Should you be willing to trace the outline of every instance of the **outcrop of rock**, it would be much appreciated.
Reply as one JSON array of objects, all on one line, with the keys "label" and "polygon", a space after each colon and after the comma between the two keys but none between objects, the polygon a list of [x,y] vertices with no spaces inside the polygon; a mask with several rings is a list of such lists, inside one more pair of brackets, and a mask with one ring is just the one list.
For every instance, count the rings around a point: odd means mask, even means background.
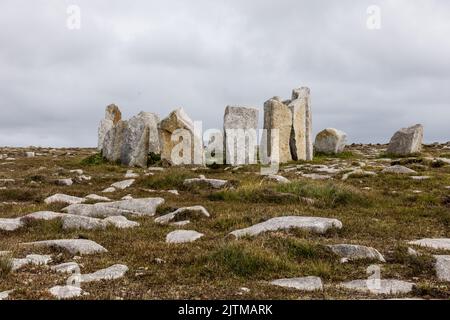
[{"label": "outcrop of rock", "polygon": [[444,281],[450,282],[450,255],[435,255],[436,262],[435,266],[436,272],[436,276],[437,276],[439,280]]},{"label": "outcrop of rock", "polygon": [[112,104],[108,106],[107,105],[105,112],[105,118],[100,122],[98,132],[98,149],[100,152],[103,148],[103,144],[105,139],[106,134],[121,120],[121,114],[120,110],[116,105]]},{"label": "outcrop of rock", "polygon": [[202,206],[193,206],[189,207],[186,207],[180,208],[175,211],[162,216],[155,219],[155,222],[158,223],[162,224],[166,224],[176,219],[177,219],[177,217],[181,215],[185,216],[187,214],[191,214],[195,213],[201,215],[205,217],[210,217],[210,215],[208,211]]},{"label": "outcrop of rock", "polygon": [[201,134],[194,132],[194,123],[181,107],[169,114],[169,116],[161,121],[158,127],[161,149],[161,159],[169,162],[170,164],[175,165],[203,164],[204,162],[202,138]]},{"label": "outcrop of rock", "polygon": [[380,279],[378,284],[376,279],[363,279],[361,280],[355,280],[344,283],[343,282],[340,286],[347,289],[352,290],[363,292],[369,292],[375,294],[395,295],[396,294],[405,294],[413,291],[414,283],[397,280],[391,279]]},{"label": "outcrop of rock", "polygon": [[128,270],[128,267],[125,265],[117,264],[110,267],[96,271],[96,272],[88,274],[82,274],[80,277],[80,282],[86,282],[84,283],[106,280],[112,280],[122,278]]},{"label": "outcrop of rock", "polygon": [[391,139],[388,147],[387,152],[391,154],[403,156],[412,154],[420,152],[422,148],[423,138],[423,126],[419,124],[408,128],[403,128],[397,131]]},{"label": "outcrop of rock", "polygon": [[150,152],[156,154],[160,154],[160,147],[158,129],[159,118],[156,114],[145,112],[140,112],[139,114],[128,120],[123,133],[123,140],[121,150],[121,164],[129,166],[136,166],[144,168],[147,167],[148,156]]},{"label": "outcrop of rock", "polygon": [[318,152],[329,154],[338,154],[343,152],[347,142],[347,135],[345,132],[332,128],[327,128],[317,134],[315,141],[314,147],[317,153]]},{"label": "outcrop of rock", "polygon": [[336,219],[316,217],[287,216],[286,216],[274,218],[247,228],[234,231],[229,233],[237,238],[248,236],[255,236],[265,232],[271,231],[286,230],[296,228],[315,233],[322,234],[331,228],[342,229],[342,222]]},{"label": "outcrop of rock", "polygon": [[258,127],[258,110],[254,108],[235,106],[227,106],[224,115],[224,143],[226,158],[226,163],[231,165],[252,164],[256,163],[257,157],[257,133],[256,131]]},{"label": "outcrop of rock", "polygon": [[450,250],[450,238],[437,238],[433,239],[429,238],[424,238],[426,239],[422,239],[414,241],[409,242],[410,245],[415,245],[427,248],[435,249],[440,250]]},{"label": "outcrop of rock", "polygon": [[123,142],[124,132],[127,126],[127,122],[120,120],[106,133],[103,143],[102,152],[103,157],[112,162],[117,162],[121,160],[121,154],[122,146]]},{"label": "outcrop of rock", "polygon": [[193,242],[200,238],[204,236],[204,234],[191,230],[176,230],[174,231],[169,233],[166,237],[166,243],[184,243]]},{"label": "outcrop of rock", "polygon": [[393,166],[389,166],[382,170],[382,173],[386,173],[401,174],[416,174],[417,172],[411,169],[404,166],[399,165],[395,165]]},{"label": "outcrop of rock", "polygon": [[83,290],[79,287],[67,285],[65,286],[55,286],[49,289],[50,294],[56,298],[61,300],[64,299],[70,299],[81,296],[83,292]]},{"label": "outcrop of rock", "polygon": [[105,248],[95,242],[90,240],[80,239],[63,239],[59,240],[50,240],[24,243],[24,245],[30,245],[48,247],[55,247],[64,249],[68,251],[69,253],[74,255],[79,254],[84,255],[108,252]]},{"label": "outcrop of rock", "polygon": [[[284,163],[292,160],[290,141],[291,137],[293,116],[291,109],[286,105],[273,98],[264,103],[264,128],[266,131],[267,136],[264,138],[267,144],[267,155],[273,162],[278,155],[278,163]],[[277,131],[278,136],[273,132]]]},{"label": "outcrop of rock", "polygon": [[215,179],[209,179],[204,176],[200,176],[199,178],[185,179],[183,183],[184,186],[196,186],[200,187],[205,186],[210,187],[215,189],[219,189],[224,187],[227,186],[228,182],[227,180]]}]

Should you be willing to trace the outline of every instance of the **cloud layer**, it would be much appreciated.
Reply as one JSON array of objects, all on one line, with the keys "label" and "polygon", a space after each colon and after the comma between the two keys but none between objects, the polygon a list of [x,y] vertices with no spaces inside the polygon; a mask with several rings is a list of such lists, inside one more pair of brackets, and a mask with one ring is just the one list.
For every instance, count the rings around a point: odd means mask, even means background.
[{"label": "cloud layer", "polygon": [[[0,109],[0,145],[19,146],[96,146],[97,124],[103,116],[105,106],[114,102],[120,106],[126,118],[143,110],[157,113],[163,118],[176,107],[182,106],[194,120],[203,120],[205,128],[221,128],[225,105],[247,105],[262,108],[263,102],[276,94],[288,98],[293,87],[304,86],[311,87],[315,133],[326,127],[335,127],[347,132],[352,142],[387,142],[395,130],[421,122],[425,127],[425,141],[450,141],[450,25],[450,3],[438,0],[420,1],[381,1],[217,0],[167,1],[3,0],[0,12]],[[69,30],[66,26],[68,5],[77,4],[81,10],[81,30]],[[368,6],[374,4],[381,8],[381,30],[369,30],[366,25]]]}]

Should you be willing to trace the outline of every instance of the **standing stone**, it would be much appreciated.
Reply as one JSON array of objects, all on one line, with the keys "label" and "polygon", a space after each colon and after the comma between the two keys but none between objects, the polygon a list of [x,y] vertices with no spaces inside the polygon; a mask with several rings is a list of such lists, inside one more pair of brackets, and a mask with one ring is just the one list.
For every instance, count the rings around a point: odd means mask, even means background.
[{"label": "standing stone", "polygon": [[[182,107],[168,114],[169,116],[161,121],[158,127],[159,135],[161,146],[161,159],[165,160],[174,165],[189,164],[203,164],[203,152],[202,137],[194,129],[194,123],[185,112]],[[172,159],[172,153],[174,153],[174,157]],[[182,146],[182,150],[178,149]]]},{"label": "standing stone", "polygon": [[121,113],[119,107],[113,104],[107,106],[105,112],[105,117],[100,123],[98,130],[98,151],[102,150],[104,141],[106,135],[121,119]]},{"label": "standing stone", "polygon": [[[278,99],[273,98],[264,103],[264,128],[266,131],[267,136],[264,136],[264,145],[265,147],[267,142],[267,156],[271,159],[276,158],[276,148],[278,147],[278,163],[284,163],[292,160],[290,145],[290,140],[292,128],[292,114],[290,108],[284,104]],[[278,130],[278,139],[275,140],[273,129]],[[278,140],[278,143],[275,142]]]},{"label": "standing stone", "polygon": [[292,122],[293,126],[290,140],[291,150],[293,160],[305,160],[309,161],[313,159],[312,127],[312,114],[310,100],[310,89],[306,87],[302,87],[293,90],[292,97],[289,107],[292,113]]},{"label": "standing stone", "polygon": [[109,161],[114,162],[120,161],[121,157],[121,153],[125,128],[127,127],[127,121],[120,120],[112,129],[108,131],[104,139],[102,151],[102,155]]},{"label": "standing stone", "polygon": [[420,152],[422,148],[423,136],[423,126],[419,124],[408,128],[403,128],[395,133],[393,137],[391,138],[387,152],[391,154],[403,156],[412,154]]},{"label": "standing stone", "polygon": [[224,119],[224,142],[226,153],[226,163],[232,165],[251,164],[256,163],[257,155],[257,135],[256,131],[258,126],[258,109],[253,108],[234,106],[227,106],[225,110]]},{"label": "standing stone", "polygon": [[345,132],[332,128],[328,128],[318,133],[316,137],[314,146],[316,151],[328,154],[337,154],[343,152],[347,142],[347,135]]},{"label": "standing stone", "polygon": [[123,141],[121,149],[121,161],[123,165],[132,166],[147,167],[147,163],[149,152],[159,154],[160,150],[158,133],[157,129],[159,121],[159,117],[152,113],[142,112],[127,121],[127,125],[123,132]]}]

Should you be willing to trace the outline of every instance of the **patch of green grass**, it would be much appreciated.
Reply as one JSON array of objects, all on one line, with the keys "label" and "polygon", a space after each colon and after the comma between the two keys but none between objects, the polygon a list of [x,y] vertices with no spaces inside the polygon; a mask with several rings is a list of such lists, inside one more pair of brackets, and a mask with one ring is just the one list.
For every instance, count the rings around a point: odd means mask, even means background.
[{"label": "patch of green grass", "polygon": [[314,152],[314,158],[318,160],[325,158],[347,159],[355,158],[357,156],[350,151],[346,151],[336,154],[332,154],[320,152]]},{"label": "patch of green grass", "polygon": [[319,200],[324,206],[333,208],[339,206],[352,205],[369,206],[371,203],[371,199],[359,190],[348,185],[332,183],[325,183],[298,181],[294,181],[290,183],[277,185],[276,190],[280,192],[293,194],[301,197]]},{"label": "patch of green grass", "polygon": [[97,153],[95,154],[83,159],[80,163],[82,164],[80,165],[91,166],[96,166],[108,163],[101,153]]},{"label": "patch of green grass", "polygon": [[326,259],[335,260],[335,255],[326,247],[321,245],[315,244],[309,242],[304,240],[300,240],[289,238],[284,238],[277,237],[275,238],[269,238],[268,245],[277,252],[285,253],[289,259],[302,262],[301,261],[305,259]]},{"label": "patch of green grass", "polygon": [[279,204],[294,203],[298,203],[301,199],[296,195],[278,192],[268,188],[263,188],[259,186],[245,186],[236,190],[224,190],[213,193],[208,196],[208,199],[212,201],[232,201],[237,202],[241,201],[249,203],[275,203]]},{"label": "patch of green grass", "polygon": [[271,274],[274,274],[286,271],[291,271],[295,268],[294,265],[285,260],[281,259],[270,251],[254,247],[250,248],[242,244],[234,243],[236,244],[227,244],[222,246],[208,254],[206,258],[207,263],[215,269],[222,270],[222,272],[228,272],[240,277],[251,278],[264,278]]},{"label": "patch of green grass", "polygon": [[11,258],[8,256],[0,256],[0,279],[4,278],[9,274],[11,273],[13,264]]},{"label": "patch of green grass", "polygon": [[145,178],[142,183],[142,186],[146,188],[158,190],[177,189],[177,190],[184,189],[184,180],[192,177],[192,175],[185,172],[181,170],[174,169],[169,172],[168,171],[160,173],[158,173],[154,176],[150,176]]},{"label": "patch of green grass", "polygon": [[392,252],[388,258],[388,263],[396,263],[401,264],[407,268],[407,272],[409,277],[426,276],[434,276],[434,259],[432,256],[423,254],[419,255],[413,255],[408,253],[408,248],[403,245],[397,245]]}]

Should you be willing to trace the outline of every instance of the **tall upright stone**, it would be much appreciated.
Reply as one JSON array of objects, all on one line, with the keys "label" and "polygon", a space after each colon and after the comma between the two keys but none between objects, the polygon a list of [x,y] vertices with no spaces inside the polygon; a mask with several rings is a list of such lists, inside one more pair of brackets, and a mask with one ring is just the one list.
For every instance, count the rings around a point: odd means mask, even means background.
[{"label": "tall upright stone", "polygon": [[226,158],[226,163],[231,165],[252,164],[257,162],[257,139],[258,117],[258,109],[253,108],[234,106],[227,106],[225,110],[224,119],[224,143]]},{"label": "tall upright stone", "polygon": [[117,162],[121,160],[121,153],[123,142],[124,132],[127,127],[127,121],[119,120],[106,134],[104,140],[102,148],[102,155],[109,161],[113,162]]},{"label": "tall upright stone", "polygon": [[292,158],[294,160],[305,160],[309,161],[313,159],[313,148],[312,125],[312,114],[310,100],[310,89],[306,87],[302,87],[293,90],[292,99],[289,104],[292,115],[292,130],[290,142]]},{"label": "tall upright stone", "polygon": [[105,118],[101,120],[98,130],[98,149],[99,151],[103,149],[103,144],[106,134],[120,121],[122,116],[119,107],[114,104],[110,104],[112,105],[107,106],[105,112]]},{"label": "tall upright stone", "polygon": [[172,165],[193,164],[200,165],[204,163],[203,146],[201,134],[195,131],[194,123],[181,107],[169,114],[169,116],[161,121],[158,127],[161,149],[161,159],[167,161]]},{"label": "tall upright stone", "polygon": [[145,167],[147,166],[148,156],[150,152],[158,154],[160,153],[160,148],[158,130],[159,117],[155,114],[147,112],[142,112],[128,120],[123,134],[123,141],[121,149],[121,161],[123,165],[132,166]]},{"label": "tall upright stone", "polygon": [[396,132],[390,141],[387,151],[389,153],[402,156],[408,155],[420,152],[422,148],[423,138],[423,126],[419,124],[408,128],[403,128]]},{"label": "tall upright stone", "polygon": [[[284,163],[292,160],[292,157],[290,147],[290,142],[292,127],[292,123],[293,117],[290,108],[280,101],[282,100],[277,97],[270,99],[264,103],[264,129],[266,130],[261,143],[263,147],[267,147],[266,151],[266,155],[273,161]],[[274,130],[277,130],[277,137],[275,134]],[[274,160],[277,158],[278,161]]]}]

